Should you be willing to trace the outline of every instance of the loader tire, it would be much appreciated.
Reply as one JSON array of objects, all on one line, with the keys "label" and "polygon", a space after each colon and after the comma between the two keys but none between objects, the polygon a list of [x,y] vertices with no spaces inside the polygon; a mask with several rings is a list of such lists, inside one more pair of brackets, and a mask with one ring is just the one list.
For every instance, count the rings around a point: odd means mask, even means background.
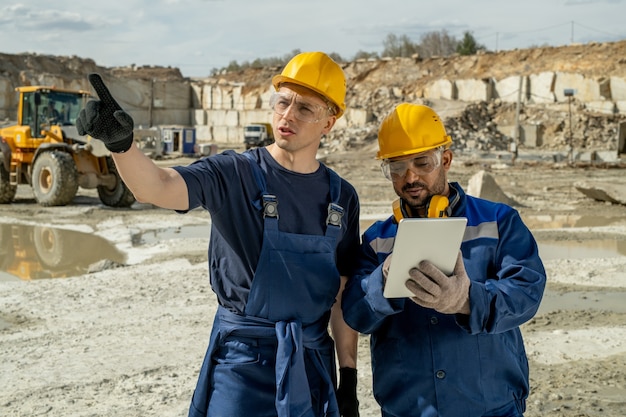
[{"label": "loader tire", "polygon": [[0,156],[0,204],[6,204],[11,203],[14,199],[17,189],[17,185],[10,185],[10,173],[6,170],[4,165],[1,160],[2,159]]},{"label": "loader tire", "polygon": [[124,208],[129,207],[136,201],[134,195],[126,186],[118,172],[112,157],[107,157],[106,160],[109,173],[115,175],[116,180],[115,185],[112,189],[102,185],[97,187],[98,194],[101,201],[104,204],[111,207]]},{"label": "loader tire", "polygon": [[78,176],[75,163],[71,155],[65,152],[59,151],[51,151],[40,154],[37,158],[33,167],[32,186],[36,201],[43,206],[63,206],[71,203],[77,192],[78,188]]}]

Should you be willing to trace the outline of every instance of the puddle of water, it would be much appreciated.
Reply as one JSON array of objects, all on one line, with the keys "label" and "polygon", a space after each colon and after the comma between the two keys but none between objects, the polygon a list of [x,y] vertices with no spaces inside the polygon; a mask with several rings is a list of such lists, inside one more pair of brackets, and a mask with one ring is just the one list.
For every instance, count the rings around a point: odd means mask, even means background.
[{"label": "puddle of water", "polygon": [[[42,226],[11,225],[0,223],[0,280],[20,278],[27,279],[53,278],[79,275],[85,273],[91,264],[106,259],[121,263],[125,262],[126,256],[117,250],[111,243],[100,237],[84,233]],[[543,260],[570,258],[578,259],[626,256],[626,242],[609,240],[561,241],[540,241],[538,246]],[[623,222],[625,218],[586,217],[571,215],[547,216],[530,216],[524,219],[531,228],[539,229],[604,226],[619,222]],[[154,230],[135,235],[133,241],[135,245],[159,243],[159,241],[182,238],[208,238],[210,231],[210,224],[201,224]],[[363,219],[360,224],[363,233],[376,219]]]},{"label": "puddle of water", "polygon": [[187,238],[204,238],[208,240],[210,233],[210,224],[202,224],[198,225],[187,225],[173,228],[169,228],[147,231],[134,235],[132,239],[134,245],[150,244],[154,244],[164,240]]},{"label": "puddle of water", "polygon": [[577,259],[608,258],[626,256],[626,241],[620,241],[607,239],[603,240],[593,239],[595,240],[573,241],[566,241],[562,240],[556,241],[538,241],[539,250],[542,260],[559,259]]},{"label": "puddle of water", "polygon": [[[538,241],[539,251],[543,260],[556,259],[578,259],[605,258],[622,256],[626,256],[626,241],[621,241],[608,239],[602,240],[598,239],[581,241],[555,240]],[[579,216],[535,216],[533,225],[535,229],[543,229],[573,227],[598,227],[626,220],[623,218],[616,218],[588,217],[582,218]],[[375,220],[361,220],[360,225],[362,234]]]},{"label": "puddle of water", "polygon": [[622,291],[581,291],[562,293],[546,290],[537,314],[541,314],[558,310],[604,310],[621,313],[626,313],[626,292]]},{"label": "puddle of water", "polygon": [[549,229],[572,228],[602,227],[625,222],[626,221],[626,217],[585,216],[575,215],[531,215],[523,217],[524,223],[531,229]]},{"label": "puddle of water", "polygon": [[98,236],[80,232],[44,226],[13,225],[0,223],[0,280],[19,279],[25,280],[51,278],[62,278],[72,276],[81,275],[87,272],[90,265],[103,260],[109,260],[123,264],[126,260],[126,256],[106,240]]}]

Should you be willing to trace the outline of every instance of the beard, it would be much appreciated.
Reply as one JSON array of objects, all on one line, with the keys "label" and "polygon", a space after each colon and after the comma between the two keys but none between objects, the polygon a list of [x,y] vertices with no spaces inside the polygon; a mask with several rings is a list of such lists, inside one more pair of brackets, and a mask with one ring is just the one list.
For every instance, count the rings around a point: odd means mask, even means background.
[{"label": "beard", "polygon": [[404,200],[411,210],[411,211],[416,213],[424,211],[431,199],[435,195],[443,195],[446,189],[446,180],[445,175],[440,175],[435,182],[430,186],[422,181],[417,181],[410,183],[406,183],[399,189],[394,187],[397,195]]}]

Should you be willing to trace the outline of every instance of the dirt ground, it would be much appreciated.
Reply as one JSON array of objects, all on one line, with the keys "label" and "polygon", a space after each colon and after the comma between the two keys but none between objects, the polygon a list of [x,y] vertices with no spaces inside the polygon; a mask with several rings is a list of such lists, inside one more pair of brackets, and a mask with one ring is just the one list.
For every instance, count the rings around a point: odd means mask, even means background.
[{"label": "dirt ground", "polygon": [[[21,186],[14,204],[0,206],[0,223],[24,226],[52,226],[106,239],[124,257],[121,261],[93,264],[91,270],[62,279],[0,279],[0,416],[185,416],[207,343],[216,303],[208,283],[206,260],[209,216],[198,209],[184,216],[139,203],[128,209],[112,209],[101,206],[94,191],[81,190],[71,206],[47,208],[36,205],[29,189]],[[517,207],[540,244],[548,275],[547,291],[537,316],[522,327],[531,367],[531,391],[526,416],[625,416],[626,410],[626,206],[591,200],[575,189],[574,182],[580,180],[626,184],[623,168],[575,167],[553,163],[548,155],[524,158],[524,152],[513,166],[508,157],[482,159],[466,155],[457,155],[449,177],[466,188],[470,177],[482,169],[488,171],[507,195],[518,203]],[[394,193],[380,173],[373,149],[364,149],[359,152],[322,154],[325,162],[353,183],[361,198],[363,224],[388,216]],[[360,338],[359,358],[359,391],[362,417],[381,415],[372,396],[367,335]],[[77,255],[85,249],[80,240],[68,243]],[[192,159],[162,160],[160,164],[188,163]],[[105,250],[103,245],[90,250]]]}]

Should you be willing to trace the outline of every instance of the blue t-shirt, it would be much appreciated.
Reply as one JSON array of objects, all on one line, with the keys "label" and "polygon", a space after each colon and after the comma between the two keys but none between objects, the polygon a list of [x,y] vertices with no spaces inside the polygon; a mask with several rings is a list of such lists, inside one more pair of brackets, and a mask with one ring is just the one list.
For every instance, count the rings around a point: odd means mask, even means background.
[{"label": "blue t-shirt", "polygon": [[[322,164],[316,172],[309,174],[297,173],[286,169],[277,163],[265,148],[259,148],[248,151],[253,157],[254,162],[242,154],[227,150],[221,154],[201,159],[188,166],[174,168],[181,174],[187,185],[189,197],[189,210],[200,207],[209,211],[212,220],[208,259],[211,284],[220,304],[237,313],[243,313],[262,246],[263,216],[257,205],[261,191],[255,179],[250,164],[258,163],[265,175],[268,193],[276,195],[278,202],[279,230],[290,233],[320,235],[325,233],[329,201],[329,168]],[[337,203],[345,210],[336,252],[337,266],[340,274],[350,276],[359,246],[359,203],[355,188],[342,178],[340,199]]]}]

